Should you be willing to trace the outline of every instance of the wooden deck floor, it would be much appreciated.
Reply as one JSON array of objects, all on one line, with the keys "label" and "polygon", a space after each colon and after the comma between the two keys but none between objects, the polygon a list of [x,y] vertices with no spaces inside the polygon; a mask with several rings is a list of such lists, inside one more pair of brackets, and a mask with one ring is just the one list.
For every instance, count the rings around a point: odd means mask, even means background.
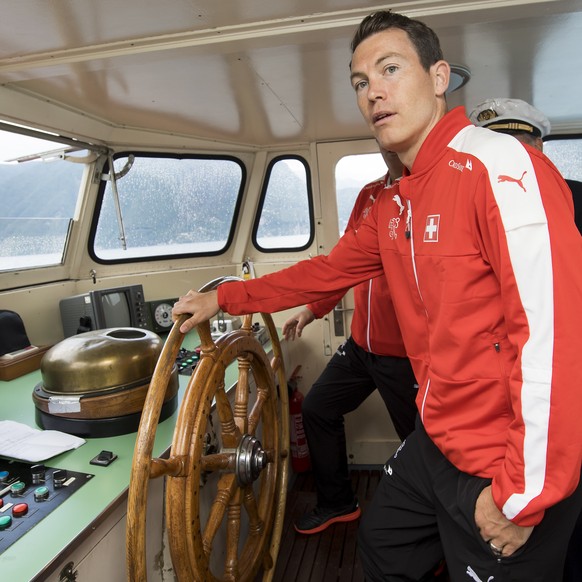
[{"label": "wooden deck floor", "polygon": [[[315,488],[311,473],[297,474],[287,498],[287,506],[279,554],[273,579],[277,582],[365,582],[356,551],[358,521],[334,524],[322,533],[314,535],[301,535],[294,531],[293,522],[297,517],[313,508],[316,502]],[[351,479],[363,512],[379,481],[381,470],[377,469],[359,469],[351,471]]]}]

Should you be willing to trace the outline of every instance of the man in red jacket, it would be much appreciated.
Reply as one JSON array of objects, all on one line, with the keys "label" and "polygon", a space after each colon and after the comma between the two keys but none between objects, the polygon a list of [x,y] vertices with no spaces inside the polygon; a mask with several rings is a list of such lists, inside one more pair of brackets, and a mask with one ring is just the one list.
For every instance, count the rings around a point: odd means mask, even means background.
[{"label": "man in red jacket", "polygon": [[405,167],[403,177],[394,186],[394,196],[380,198],[357,230],[345,234],[331,252],[255,280],[227,283],[210,293],[189,292],[177,302],[172,315],[193,314],[181,327],[183,334],[218,312],[219,306],[229,313],[276,311],[308,303],[385,273],[408,355],[419,385],[417,404],[420,413],[416,428],[384,466],[384,475],[359,527],[359,550],[367,581],[424,580],[444,556],[452,581],[545,582],[561,579],[568,540],[581,507],[582,407],[581,331],[582,327],[582,239],[574,223],[571,192],[558,171],[541,152],[523,146],[512,137],[472,125],[461,107],[448,112],[445,97],[450,71],[435,33],[420,21],[381,10],[363,19],[352,41],[351,79],[360,111],[381,147],[396,152]]},{"label": "man in red jacket", "polygon": [[[417,385],[404,347],[385,276],[378,276],[354,287],[354,313],[351,326],[351,335],[337,351],[305,397],[302,409],[303,422],[311,458],[312,469],[317,491],[317,505],[312,511],[300,517],[293,526],[301,534],[318,534],[334,523],[352,521],[358,518],[361,512],[351,484],[348,468],[344,422],[344,415],[355,410],[377,387],[385,403],[397,433],[401,441],[413,431],[417,412],[415,403]],[[380,149],[389,170],[385,177],[368,184],[360,191],[346,227],[346,232],[357,229],[368,214],[373,204],[382,196],[390,196],[392,183],[402,175],[402,165],[396,154]],[[288,341],[300,336],[305,326],[328,313],[345,294],[341,292],[311,304],[284,322],[283,333]]]}]

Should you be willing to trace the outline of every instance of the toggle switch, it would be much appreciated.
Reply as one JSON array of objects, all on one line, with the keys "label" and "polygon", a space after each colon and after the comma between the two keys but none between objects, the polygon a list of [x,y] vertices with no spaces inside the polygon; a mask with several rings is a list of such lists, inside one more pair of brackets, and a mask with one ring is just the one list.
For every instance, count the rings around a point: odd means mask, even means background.
[{"label": "toggle switch", "polygon": [[94,465],[107,466],[112,463],[116,458],[117,460],[117,455],[116,455],[110,451],[102,450],[99,454],[90,461],[90,464]]}]

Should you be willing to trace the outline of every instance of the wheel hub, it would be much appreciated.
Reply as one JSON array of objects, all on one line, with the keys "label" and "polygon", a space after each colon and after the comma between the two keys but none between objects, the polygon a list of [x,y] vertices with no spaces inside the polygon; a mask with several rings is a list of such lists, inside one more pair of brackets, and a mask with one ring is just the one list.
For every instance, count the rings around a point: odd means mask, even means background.
[{"label": "wheel hub", "polygon": [[263,448],[259,440],[250,435],[244,435],[242,438],[236,451],[236,466],[235,471],[237,482],[239,486],[246,486],[252,483],[259,477],[260,473],[268,464],[267,454]]}]

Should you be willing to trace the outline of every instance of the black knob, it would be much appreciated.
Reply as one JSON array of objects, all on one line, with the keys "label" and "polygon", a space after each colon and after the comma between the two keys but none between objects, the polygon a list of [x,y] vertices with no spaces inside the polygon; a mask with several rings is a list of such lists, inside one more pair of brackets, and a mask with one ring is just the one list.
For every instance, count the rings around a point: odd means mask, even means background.
[{"label": "black knob", "polygon": [[40,484],[45,482],[46,468],[44,464],[38,464],[31,466],[31,476],[33,484]]},{"label": "black knob", "polygon": [[67,471],[63,469],[58,469],[53,472],[53,485],[55,489],[63,487],[63,486],[67,479]]}]

